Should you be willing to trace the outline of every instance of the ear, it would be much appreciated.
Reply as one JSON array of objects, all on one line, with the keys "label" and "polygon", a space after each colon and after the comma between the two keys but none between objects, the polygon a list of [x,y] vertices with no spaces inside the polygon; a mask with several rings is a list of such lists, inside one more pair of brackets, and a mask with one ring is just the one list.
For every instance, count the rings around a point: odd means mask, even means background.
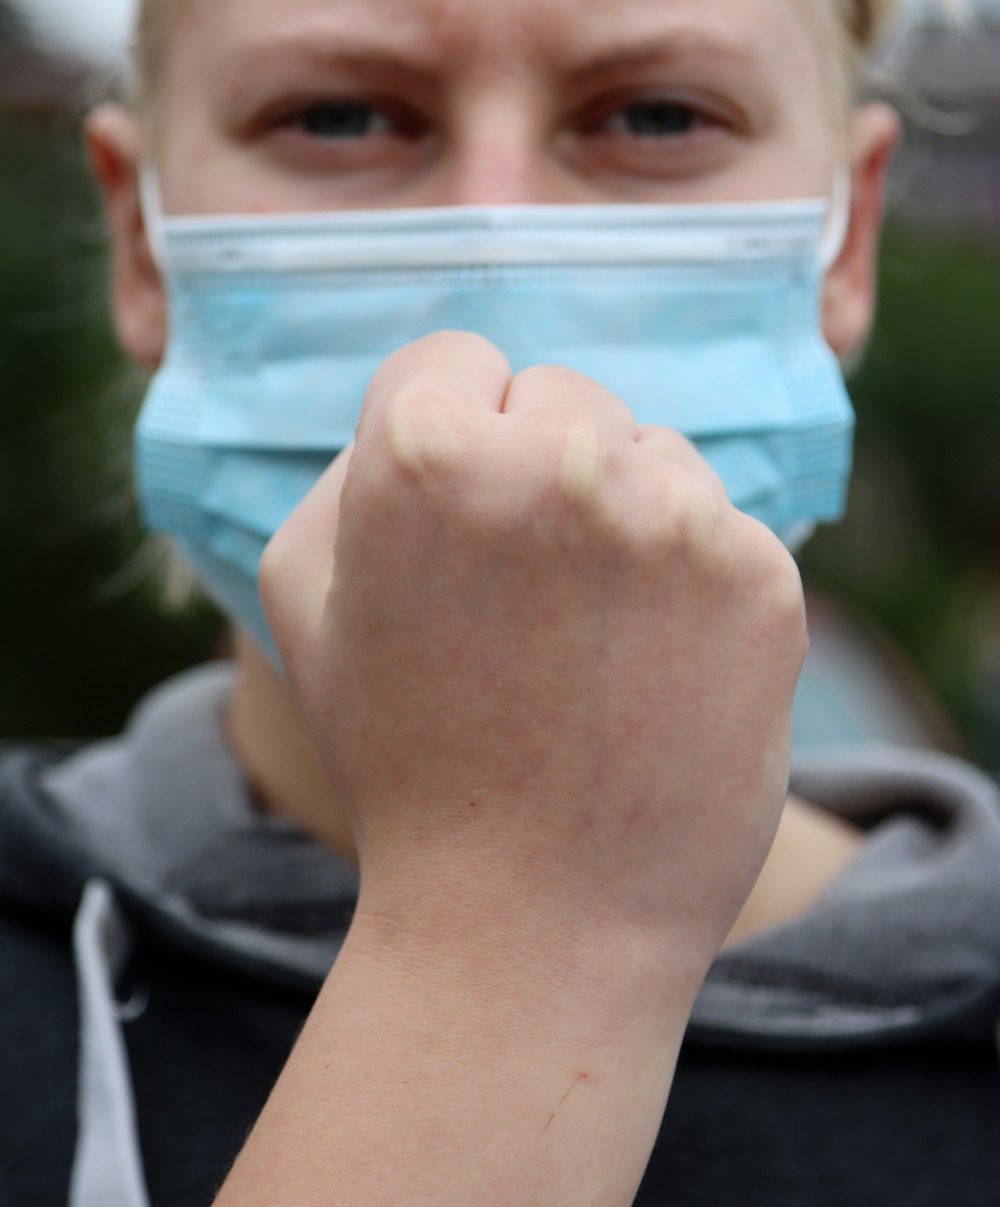
[{"label": "ear", "polygon": [[142,152],[142,137],[136,119],[120,105],[99,106],[88,118],[85,128],[85,142],[90,166],[102,196],[110,247],[112,311],[119,340],[127,356],[142,368],[154,370],[163,357],[167,334],[166,299],[161,276],[150,249],[140,202],[139,177]]},{"label": "ear", "polygon": [[883,219],[888,168],[900,137],[900,121],[895,111],[883,104],[868,104],[857,110],[852,119],[849,141],[851,178],[851,210],[849,228],[843,249],[826,277],[823,298],[823,329],[827,342],[842,362],[849,362],[857,357],[869,335],[874,318],[877,290],[877,262],[879,241]]}]

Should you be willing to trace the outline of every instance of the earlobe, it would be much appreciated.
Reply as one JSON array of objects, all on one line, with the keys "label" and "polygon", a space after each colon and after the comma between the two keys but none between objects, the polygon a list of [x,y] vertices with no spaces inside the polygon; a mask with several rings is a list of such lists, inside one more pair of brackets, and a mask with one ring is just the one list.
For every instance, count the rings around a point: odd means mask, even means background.
[{"label": "earlobe", "polygon": [[88,118],[85,129],[85,139],[89,162],[102,197],[110,250],[112,307],[118,338],[127,356],[141,367],[153,371],[162,360],[166,339],[166,300],[161,276],[151,253],[141,207],[139,181],[142,158],[142,137],[135,119],[128,111],[118,105],[105,105],[95,110]]},{"label": "earlobe", "polygon": [[843,364],[857,359],[869,335],[874,317],[877,289],[878,248],[883,219],[888,169],[900,137],[900,121],[894,110],[883,104],[870,104],[859,109],[853,117],[850,142],[852,191],[850,224],[843,250],[827,275],[823,294],[823,327],[827,342]]}]

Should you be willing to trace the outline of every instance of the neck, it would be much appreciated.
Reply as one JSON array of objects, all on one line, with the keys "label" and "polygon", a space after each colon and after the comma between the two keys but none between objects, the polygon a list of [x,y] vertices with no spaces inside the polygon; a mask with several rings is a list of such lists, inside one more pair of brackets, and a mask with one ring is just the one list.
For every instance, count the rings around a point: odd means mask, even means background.
[{"label": "neck", "polygon": [[286,681],[254,642],[238,632],[235,637],[236,677],[226,723],[228,741],[256,797],[259,810],[294,821],[348,864],[357,867],[357,854],[347,817],[336,799],[312,739]]},{"label": "neck", "polygon": [[864,838],[859,831],[833,814],[793,797],[789,797],[770,853],[754,888],[724,945],[728,949],[802,917],[815,907],[819,899],[845,871],[861,847]]},{"label": "neck", "polygon": [[[256,795],[259,809],[294,821],[349,865],[357,867],[357,853],[347,818],[336,797],[288,685],[264,654],[247,637],[236,636],[237,674],[226,725],[230,745]],[[804,915],[852,861],[861,843],[860,834],[838,818],[794,798],[789,798],[771,851],[760,878],[726,942],[727,949]]]}]

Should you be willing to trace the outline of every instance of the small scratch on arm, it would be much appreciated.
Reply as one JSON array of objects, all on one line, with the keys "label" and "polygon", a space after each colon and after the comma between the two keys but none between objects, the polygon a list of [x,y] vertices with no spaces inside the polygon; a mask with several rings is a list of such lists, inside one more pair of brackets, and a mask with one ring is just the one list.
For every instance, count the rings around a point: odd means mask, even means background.
[{"label": "small scratch on arm", "polygon": [[548,1129],[573,1090],[580,1083],[589,1079],[589,1075],[586,1071],[582,1071],[571,1084],[557,1104],[543,1129],[543,1135]]},{"label": "small scratch on arm", "polygon": [[[558,1102],[542,1130],[542,1136],[547,1132],[574,1089],[581,1084],[590,1080],[590,1073],[586,1069],[578,1073]],[[661,1007],[654,1006],[642,1014],[620,1032],[616,1039],[610,1042],[597,1053],[596,1060],[602,1056],[618,1043],[629,1033],[657,1012]]]}]

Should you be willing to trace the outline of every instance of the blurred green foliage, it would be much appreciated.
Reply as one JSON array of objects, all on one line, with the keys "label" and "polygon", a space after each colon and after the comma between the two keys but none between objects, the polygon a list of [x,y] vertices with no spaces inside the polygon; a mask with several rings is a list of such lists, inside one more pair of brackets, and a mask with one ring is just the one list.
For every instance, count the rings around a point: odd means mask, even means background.
[{"label": "blurred green foliage", "polygon": [[[207,655],[218,632],[217,618],[203,606],[169,618],[164,612],[149,550],[135,517],[129,481],[129,429],[142,386],[115,351],[107,319],[104,253],[95,199],[86,179],[75,129],[0,125],[0,404],[4,429],[0,452],[0,524],[4,561],[0,610],[0,736],[84,736],[115,731],[139,694],[174,670]],[[935,236],[897,226],[889,231],[883,263],[881,318],[864,367],[852,386],[859,415],[857,466],[848,521],[817,536],[803,559],[807,579],[887,630],[909,654],[952,714],[981,761],[1000,767],[1000,474],[1000,247],[966,238]]]},{"label": "blurred green foliage", "polygon": [[879,318],[863,367],[850,385],[858,416],[856,466],[847,518],[841,525],[823,530],[806,549],[801,563],[806,580],[882,626],[911,657],[967,739],[972,753],[987,766],[1000,767],[1000,430],[1000,235],[935,235],[895,223],[887,233],[883,250]]},{"label": "blurred green foliage", "polygon": [[108,326],[103,242],[95,198],[88,184],[76,130],[68,123],[54,126],[37,123],[0,125],[0,482],[0,547],[3,559],[0,598],[0,726],[1,736],[85,736],[116,731],[130,705],[149,685],[209,651],[216,622],[204,608],[165,624],[152,567],[156,552],[139,532],[130,485],[129,431],[142,384],[122,365]]}]

